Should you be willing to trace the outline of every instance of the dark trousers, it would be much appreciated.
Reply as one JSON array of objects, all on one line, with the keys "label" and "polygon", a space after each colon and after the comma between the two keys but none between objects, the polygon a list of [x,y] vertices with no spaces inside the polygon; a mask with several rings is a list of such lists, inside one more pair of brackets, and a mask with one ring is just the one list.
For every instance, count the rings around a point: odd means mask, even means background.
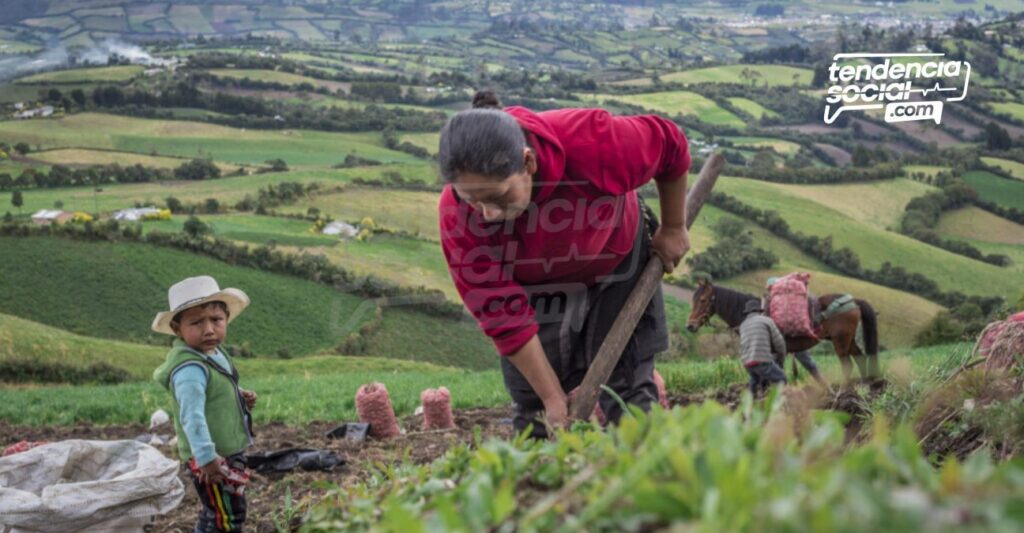
[{"label": "dark trousers", "polygon": [[[231,532],[241,532],[245,520],[247,503],[244,494],[237,490],[226,482],[210,483],[202,483],[190,469],[189,474],[202,505],[195,530],[196,533]],[[229,467],[244,471],[247,465],[244,455],[236,454],[226,458]]]},{"label": "dark trousers", "polygon": [[755,397],[764,393],[771,385],[787,383],[784,372],[775,362],[763,362],[745,367],[750,377],[749,386],[750,390]]},{"label": "dark trousers", "polygon": [[[558,377],[564,391],[569,392],[579,386],[612,325],[649,259],[651,237],[658,227],[657,219],[641,200],[641,216],[633,248],[608,279],[593,286],[571,289],[564,311],[538,319],[540,328],[538,336],[550,364]],[[625,402],[647,411],[659,397],[653,379],[655,354],[668,349],[668,336],[662,290],[659,285],[630,338],[607,384]],[[546,438],[547,434],[542,418],[543,403],[523,376],[506,358],[502,358],[501,364],[505,385],[515,404],[514,428],[520,433],[532,424],[531,437]],[[623,414],[622,407],[612,395],[602,391],[599,397],[599,404],[608,422],[616,423]]]},{"label": "dark trousers", "polygon": [[818,375],[818,369],[811,355],[809,350],[806,350],[794,353],[795,359],[807,370],[813,375]]}]

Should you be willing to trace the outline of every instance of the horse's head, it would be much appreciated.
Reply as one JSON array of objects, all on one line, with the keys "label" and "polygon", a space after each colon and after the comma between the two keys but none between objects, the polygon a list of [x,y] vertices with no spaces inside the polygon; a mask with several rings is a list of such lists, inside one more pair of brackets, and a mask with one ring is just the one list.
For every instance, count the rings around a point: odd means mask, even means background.
[{"label": "horse's head", "polygon": [[692,299],[692,308],[687,323],[687,330],[694,333],[701,327],[707,324],[714,314],[714,292],[711,280],[704,279],[699,282]]}]

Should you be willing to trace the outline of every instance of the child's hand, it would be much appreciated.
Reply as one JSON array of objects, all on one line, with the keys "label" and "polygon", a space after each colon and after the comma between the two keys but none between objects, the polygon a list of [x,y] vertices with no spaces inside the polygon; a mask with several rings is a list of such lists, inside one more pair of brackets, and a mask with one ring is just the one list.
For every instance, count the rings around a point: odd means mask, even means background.
[{"label": "child's hand", "polygon": [[245,401],[248,408],[252,409],[258,400],[258,396],[255,392],[246,390],[240,390],[241,395]]},{"label": "child's hand", "polygon": [[214,460],[207,464],[202,466],[198,476],[201,483],[208,484],[213,484],[221,482],[225,479],[228,471],[224,457],[217,456]]}]

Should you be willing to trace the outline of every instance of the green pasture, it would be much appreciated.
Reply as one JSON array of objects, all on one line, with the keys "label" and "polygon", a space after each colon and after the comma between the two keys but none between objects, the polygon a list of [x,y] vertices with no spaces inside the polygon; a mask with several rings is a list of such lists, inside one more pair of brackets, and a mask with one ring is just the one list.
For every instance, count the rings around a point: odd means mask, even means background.
[{"label": "green pasture", "polygon": [[344,133],[303,130],[248,130],[197,122],[147,119],[95,113],[80,113],[57,119],[0,122],[0,141],[11,143],[24,142],[45,148],[86,148],[124,151],[150,155],[211,158],[218,161],[239,164],[262,164],[267,160],[280,158],[292,166],[329,166],[340,163],[348,152],[383,162],[414,162],[419,159],[411,155],[387,149],[378,133]]}]

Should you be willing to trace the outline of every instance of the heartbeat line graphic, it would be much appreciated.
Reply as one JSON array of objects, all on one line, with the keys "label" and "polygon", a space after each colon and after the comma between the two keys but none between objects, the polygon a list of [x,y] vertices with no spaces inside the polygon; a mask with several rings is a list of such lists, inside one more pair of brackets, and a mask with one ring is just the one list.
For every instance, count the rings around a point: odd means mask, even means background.
[{"label": "heartbeat line graphic", "polygon": [[941,87],[941,84],[937,83],[930,89],[925,88],[921,89],[912,89],[907,92],[920,92],[923,96],[927,96],[928,92],[945,91],[955,91],[959,89],[955,87],[947,88]]}]

